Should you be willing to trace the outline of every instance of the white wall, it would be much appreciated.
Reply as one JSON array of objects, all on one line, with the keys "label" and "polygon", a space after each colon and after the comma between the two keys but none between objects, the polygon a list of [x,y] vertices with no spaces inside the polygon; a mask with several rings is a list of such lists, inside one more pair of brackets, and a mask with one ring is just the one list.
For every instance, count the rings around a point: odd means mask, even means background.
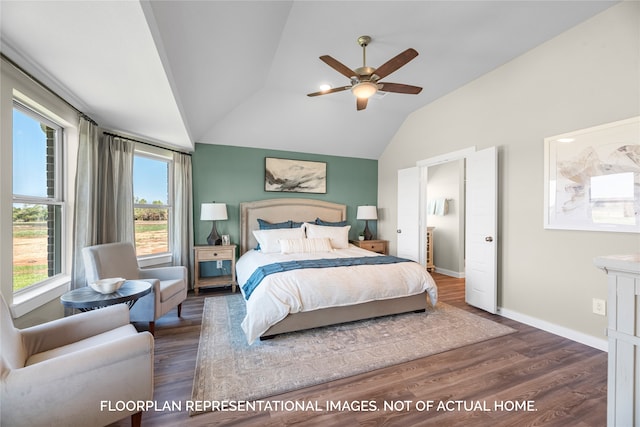
[{"label": "white wall", "polygon": [[640,115],[639,98],[640,2],[622,2],[452,93],[409,115],[379,160],[379,203],[384,213],[378,224],[379,237],[390,240],[391,253],[395,253],[396,203],[396,170],[414,165],[417,161],[475,145],[479,149],[491,146],[499,146],[500,211],[499,228],[499,304],[505,312],[533,319],[596,341],[603,340],[607,318],[592,314],[592,297],[606,298],[606,281],[604,273],[594,267],[592,261],[595,256],[640,251],[640,237],[636,234],[550,230],[543,230],[543,138]]}]

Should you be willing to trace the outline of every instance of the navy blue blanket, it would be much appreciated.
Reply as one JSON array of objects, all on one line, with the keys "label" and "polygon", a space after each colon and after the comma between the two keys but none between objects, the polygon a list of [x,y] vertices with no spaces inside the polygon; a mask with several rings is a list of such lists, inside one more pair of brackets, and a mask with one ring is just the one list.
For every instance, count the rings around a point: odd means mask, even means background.
[{"label": "navy blue blanket", "polygon": [[254,271],[242,288],[247,301],[252,293],[262,281],[267,276],[271,274],[299,269],[314,268],[322,268],[348,266],[368,265],[389,264],[403,262],[414,262],[412,260],[391,256],[368,256],[364,257],[343,258],[327,259],[296,260],[274,263],[259,267]]}]

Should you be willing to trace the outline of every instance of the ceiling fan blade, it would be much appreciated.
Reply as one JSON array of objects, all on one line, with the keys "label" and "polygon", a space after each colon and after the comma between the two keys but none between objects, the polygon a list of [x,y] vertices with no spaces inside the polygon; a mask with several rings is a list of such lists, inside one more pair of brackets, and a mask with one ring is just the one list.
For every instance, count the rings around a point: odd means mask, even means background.
[{"label": "ceiling fan blade", "polygon": [[368,99],[369,98],[356,98],[357,102],[357,111],[359,111],[363,110],[367,107]]},{"label": "ceiling fan blade", "polygon": [[307,94],[307,96],[311,97],[316,96],[328,94],[342,91],[346,90],[351,89],[351,86],[345,86],[343,87],[339,87],[321,91],[316,92]]},{"label": "ceiling fan blade", "polygon": [[386,92],[390,92],[406,94],[418,94],[422,91],[422,87],[419,87],[410,85],[394,83],[378,82],[379,90]]},{"label": "ceiling fan blade", "polygon": [[350,79],[353,77],[358,77],[358,74],[345,65],[328,55],[324,55],[319,58],[328,65],[343,75]]},{"label": "ceiling fan blade", "polygon": [[388,61],[376,69],[374,74],[377,75],[379,79],[381,79],[387,76],[406,64],[417,56],[418,56],[418,52],[414,48],[409,48]]}]

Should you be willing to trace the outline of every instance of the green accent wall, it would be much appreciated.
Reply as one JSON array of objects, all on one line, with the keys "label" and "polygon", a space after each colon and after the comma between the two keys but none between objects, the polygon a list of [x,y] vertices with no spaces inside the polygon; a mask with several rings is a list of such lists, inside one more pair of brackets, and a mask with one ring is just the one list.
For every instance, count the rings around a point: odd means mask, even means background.
[{"label": "green accent wall", "polygon": [[[378,162],[375,160],[294,152],[197,143],[192,157],[193,175],[194,221],[194,241],[196,245],[206,244],[206,239],[211,229],[211,221],[200,221],[200,207],[202,202],[211,202],[226,203],[229,219],[225,221],[218,221],[217,226],[219,234],[229,234],[232,242],[238,244],[240,237],[240,217],[239,204],[243,202],[275,198],[312,198],[347,205],[347,221],[351,225],[350,238],[355,239],[358,233],[364,229],[364,221],[356,221],[356,211],[358,205],[377,205]],[[265,157],[327,162],[327,193],[323,194],[276,192],[265,192],[264,187]],[[373,220],[368,226],[376,235],[376,224]]]}]

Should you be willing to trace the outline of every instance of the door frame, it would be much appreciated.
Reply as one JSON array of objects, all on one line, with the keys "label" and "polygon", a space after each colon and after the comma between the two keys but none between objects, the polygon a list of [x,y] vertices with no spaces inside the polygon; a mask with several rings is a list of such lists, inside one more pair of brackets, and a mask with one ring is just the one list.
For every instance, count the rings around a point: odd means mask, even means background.
[{"label": "door frame", "polygon": [[419,186],[419,227],[420,245],[419,249],[420,263],[426,266],[426,247],[427,225],[427,189],[428,167],[462,159],[464,159],[477,151],[476,146],[472,146],[467,148],[425,159],[416,162],[416,166],[420,169],[419,177],[420,181]]}]

